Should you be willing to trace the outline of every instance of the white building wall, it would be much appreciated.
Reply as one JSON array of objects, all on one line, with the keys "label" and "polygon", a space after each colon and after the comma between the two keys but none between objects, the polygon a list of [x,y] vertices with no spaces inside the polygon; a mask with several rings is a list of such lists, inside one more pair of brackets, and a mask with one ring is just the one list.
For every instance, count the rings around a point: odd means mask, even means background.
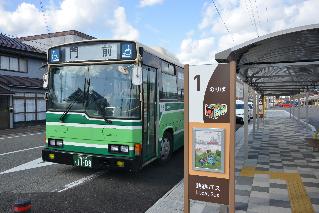
[{"label": "white building wall", "polygon": [[[44,60],[37,59],[31,58],[26,58],[27,60],[27,66],[28,71],[26,72],[19,72],[7,70],[1,70],[0,68],[0,75],[18,76],[21,77],[36,78],[41,79],[43,78],[43,74],[47,71],[43,68],[40,68],[47,62]],[[19,57],[18,55],[17,57]]]}]

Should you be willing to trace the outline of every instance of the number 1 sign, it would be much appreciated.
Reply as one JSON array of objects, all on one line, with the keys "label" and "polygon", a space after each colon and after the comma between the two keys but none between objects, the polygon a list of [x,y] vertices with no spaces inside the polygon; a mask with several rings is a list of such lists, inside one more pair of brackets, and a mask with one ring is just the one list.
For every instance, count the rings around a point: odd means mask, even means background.
[{"label": "number 1 sign", "polygon": [[185,132],[185,159],[184,163],[185,179],[185,212],[189,212],[189,200],[195,200],[229,205],[230,212],[234,211],[234,152],[235,112],[235,87],[236,77],[234,64],[219,64],[218,66],[208,65],[193,66],[185,65]]}]

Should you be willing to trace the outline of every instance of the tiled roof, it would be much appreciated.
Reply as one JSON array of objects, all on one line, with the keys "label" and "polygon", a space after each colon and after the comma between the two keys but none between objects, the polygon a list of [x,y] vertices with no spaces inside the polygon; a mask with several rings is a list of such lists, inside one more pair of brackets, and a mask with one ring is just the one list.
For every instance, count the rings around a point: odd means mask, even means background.
[{"label": "tiled roof", "polygon": [[95,37],[91,36],[81,32],[74,30],[68,30],[70,31],[65,31],[52,33],[37,35],[22,37],[19,38],[20,40],[25,41],[36,40],[40,39],[44,39],[53,37],[57,37],[69,35],[76,35],[85,39],[89,40],[96,39]]},{"label": "tiled roof", "polygon": [[6,36],[1,33],[0,34],[0,47],[3,47],[16,50],[26,51],[28,52],[46,54],[40,50],[37,49],[29,45],[23,43],[17,38],[11,38]]},{"label": "tiled roof", "polygon": [[0,86],[0,94],[12,94],[14,93]]},{"label": "tiled roof", "polygon": [[35,89],[42,88],[43,82],[43,80],[41,79],[34,78],[22,77],[14,76],[0,75],[0,85],[3,85],[8,87],[21,88]]}]

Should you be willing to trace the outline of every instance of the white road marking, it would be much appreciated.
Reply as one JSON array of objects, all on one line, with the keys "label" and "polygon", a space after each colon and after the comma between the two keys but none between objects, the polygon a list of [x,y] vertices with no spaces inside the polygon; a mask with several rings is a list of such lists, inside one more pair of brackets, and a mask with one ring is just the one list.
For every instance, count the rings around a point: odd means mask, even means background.
[{"label": "white road marking", "polygon": [[43,162],[42,158],[39,158],[24,164],[18,166],[2,172],[1,171],[0,175],[5,174],[21,171],[27,170],[31,169],[36,168],[47,166],[55,164],[56,163],[48,162]]},{"label": "white road marking", "polygon": [[34,149],[41,148],[45,146],[36,146],[38,147],[34,147],[20,150],[9,152],[0,154],[0,156],[2,156],[15,153],[21,152]]},{"label": "white road marking", "polygon": [[27,136],[40,135],[44,133],[45,132],[37,132],[33,133],[23,134],[21,136],[21,133],[16,133],[19,135],[10,135],[10,136],[8,135],[1,138],[0,139],[0,140],[9,139],[23,137]]},{"label": "white road marking", "polygon": [[101,172],[97,172],[93,174],[82,178],[66,185],[65,185],[63,189],[59,190],[56,190],[58,189],[51,191],[54,192],[62,192],[75,187],[79,185],[89,181],[96,178],[104,173],[103,171],[99,171]]}]

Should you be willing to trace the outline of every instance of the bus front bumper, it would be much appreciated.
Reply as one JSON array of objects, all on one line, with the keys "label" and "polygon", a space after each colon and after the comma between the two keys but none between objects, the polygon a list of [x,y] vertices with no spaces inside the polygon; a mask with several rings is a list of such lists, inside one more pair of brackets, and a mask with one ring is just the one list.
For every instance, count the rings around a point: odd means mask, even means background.
[{"label": "bus front bumper", "polygon": [[85,156],[90,156],[91,160],[92,160],[92,164],[90,168],[100,168],[125,169],[135,171],[139,170],[141,166],[141,159],[138,157],[134,158],[124,157],[109,156],[95,155],[90,155],[82,153],[80,153],[66,152],[57,150],[43,149],[42,152],[42,157],[43,161],[52,162],[56,163],[76,166],[74,163],[74,156],[84,155]]}]

